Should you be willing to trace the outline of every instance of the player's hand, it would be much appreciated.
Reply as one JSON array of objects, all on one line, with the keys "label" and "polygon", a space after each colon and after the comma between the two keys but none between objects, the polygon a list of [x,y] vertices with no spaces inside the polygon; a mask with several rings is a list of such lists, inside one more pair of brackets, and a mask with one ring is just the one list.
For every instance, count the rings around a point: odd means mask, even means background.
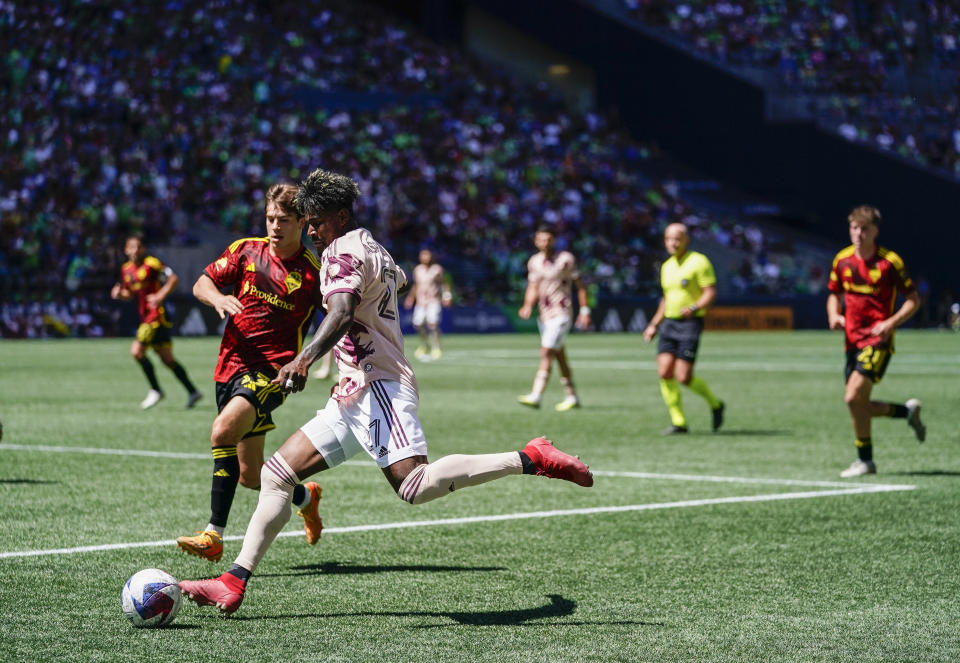
[{"label": "player's hand", "polygon": [[579,314],[577,318],[576,325],[578,329],[583,331],[589,329],[591,320],[591,317],[589,313],[584,314]]},{"label": "player's hand", "polygon": [[651,324],[649,324],[644,330],[643,334],[643,338],[646,343],[651,342],[656,335],[657,331],[657,327]]},{"label": "player's hand", "polygon": [[872,328],[870,332],[872,336],[879,337],[886,341],[888,340],[893,331],[893,326],[888,319],[878,323]]},{"label": "player's hand", "polygon": [[298,358],[293,358],[295,359],[281,367],[276,378],[271,381],[271,383],[281,385],[281,390],[285,393],[294,393],[302,391],[305,387],[307,380],[307,367],[302,366]]},{"label": "player's hand", "polygon": [[145,296],[145,301],[149,307],[155,309],[159,307],[163,300],[157,293],[151,293]]},{"label": "player's hand", "polygon": [[238,314],[243,310],[243,305],[237,298],[232,295],[222,295],[214,301],[214,307],[221,319],[224,319],[227,315]]},{"label": "player's hand", "polygon": [[403,304],[404,308],[408,310],[412,308],[413,304],[413,300],[409,299],[405,299]]},{"label": "player's hand", "polygon": [[532,313],[532,307],[525,305],[519,309],[518,314],[519,317],[524,320],[529,319]]},{"label": "player's hand", "polygon": [[842,315],[835,315],[830,318],[829,323],[829,330],[843,330],[845,327],[845,317]]}]

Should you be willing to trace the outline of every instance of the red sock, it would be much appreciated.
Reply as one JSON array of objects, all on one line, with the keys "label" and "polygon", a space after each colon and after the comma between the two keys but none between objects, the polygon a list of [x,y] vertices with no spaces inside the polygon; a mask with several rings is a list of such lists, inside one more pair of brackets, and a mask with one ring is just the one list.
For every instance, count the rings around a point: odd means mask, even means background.
[{"label": "red sock", "polygon": [[242,594],[244,594],[246,582],[243,580],[228,572],[226,572],[219,577],[219,580],[224,583],[231,592]]}]

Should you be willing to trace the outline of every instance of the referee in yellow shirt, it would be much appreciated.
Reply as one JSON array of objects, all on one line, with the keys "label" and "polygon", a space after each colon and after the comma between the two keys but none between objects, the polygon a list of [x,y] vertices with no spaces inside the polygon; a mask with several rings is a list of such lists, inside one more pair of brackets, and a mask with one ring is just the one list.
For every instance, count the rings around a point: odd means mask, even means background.
[{"label": "referee in yellow shirt", "polygon": [[708,258],[699,252],[688,251],[689,237],[687,227],[681,223],[672,223],[665,228],[664,242],[670,257],[661,267],[661,286],[663,293],[656,312],[643,333],[644,340],[649,343],[660,330],[657,361],[661,393],[668,408],[672,425],[664,431],[665,435],[688,433],[679,384],[684,385],[706,400],[712,412],[712,430],[717,431],[723,423],[724,403],[717,398],[703,379],[692,373],[704,321],[705,310],[716,299],[716,280],[713,268]]}]

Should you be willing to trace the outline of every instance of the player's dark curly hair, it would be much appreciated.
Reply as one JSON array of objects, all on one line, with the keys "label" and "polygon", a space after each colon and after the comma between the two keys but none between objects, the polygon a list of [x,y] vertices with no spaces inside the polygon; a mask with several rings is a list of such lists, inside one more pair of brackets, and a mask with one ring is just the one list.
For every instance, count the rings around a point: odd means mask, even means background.
[{"label": "player's dark curly hair", "polygon": [[353,205],[360,195],[360,191],[357,183],[347,176],[318,168],[309,174],[299,185],[299,189],[293,202],[301,216],[313,215],[323,212],[345,209],[349,212],[352,220],[354,214]]}]

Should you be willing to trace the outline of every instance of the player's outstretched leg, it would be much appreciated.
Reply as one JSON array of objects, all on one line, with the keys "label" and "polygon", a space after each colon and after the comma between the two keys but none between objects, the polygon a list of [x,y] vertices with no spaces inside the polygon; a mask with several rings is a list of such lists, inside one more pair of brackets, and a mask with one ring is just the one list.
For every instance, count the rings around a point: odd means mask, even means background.
[{"label": "player's outstretched leg", "polygon": [[230,615],[239,608],[243,600],[246,582],[228,571],[217,578],[205,580],[191,581],[180,581],[178,585],[187,598],[201,606],[216,606],[225,614]]},{"label": "player's outstretched leg", "polygon": [[566,480],[588,488],[593,485],[593,476],[588,467],[578,458],[565,453],[553,446],[552,442],[542,437],[538,437],[530,441],[522,450],[521,459],[526,455],[532,466],[530,472],[524,462],[524,473],[530,473],[546,477]]}]

